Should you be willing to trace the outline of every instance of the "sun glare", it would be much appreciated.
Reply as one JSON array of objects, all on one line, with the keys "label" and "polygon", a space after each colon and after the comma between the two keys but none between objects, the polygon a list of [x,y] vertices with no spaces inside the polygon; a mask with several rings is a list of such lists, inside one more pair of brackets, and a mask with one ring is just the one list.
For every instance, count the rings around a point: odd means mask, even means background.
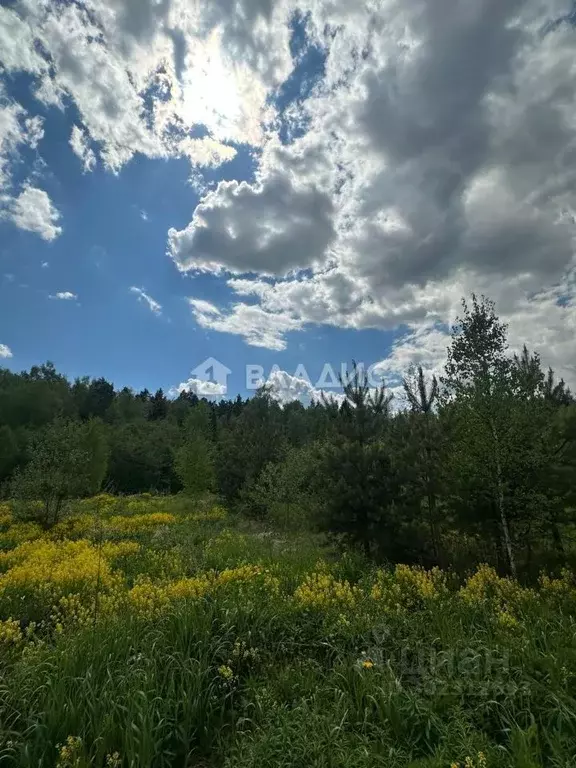
[{"label": "sun glare", "polygon": [[216,136],[223,139],[235,137],[241,112],[240,90],[237,73],[222,60],[219,35],[215,32],[204,44],[196,46],[184,78],[181,113],[184,120],[190,124],[203,124]]}]

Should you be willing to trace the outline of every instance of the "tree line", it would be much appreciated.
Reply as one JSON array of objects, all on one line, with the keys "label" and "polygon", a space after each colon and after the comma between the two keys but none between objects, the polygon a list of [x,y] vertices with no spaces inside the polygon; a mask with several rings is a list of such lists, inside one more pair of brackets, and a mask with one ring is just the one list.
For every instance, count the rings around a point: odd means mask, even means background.
[{"label": "tree line", "polygon": [[251,398],[211,402],[188,391],[171,400],[162,392],[116,390],[106,379],[78,379],[71,383],[49,363],[18,374],[0,368],[0,482],[4,496],[22,500],[24,514],[36,514],[48,528],[63,515],[68,499],[97,492],[101,488],[125,494],[149,491],[198,495],[214,491],[243,514],[289,528],[324,531],[344,546],[357,548],[374,561],[409,562],[465,569],[477,562],[489,562],[506,574],[531,576],[543,567],[554,569],[572,563],[576,512],[576,401],[568,387],[525,346],[520,354],[509,353],[506,325],[500,321],[490,300],[471,296],[453,328],[443,376],[427,377],[421,367],[405,372],[403,407],[394,407],[387,387],[371,388],[363,372],[354,366],[343,384],[345,398],[341,404],[325,399],[305,407],[297,401],[281,407],[264,389]]}]

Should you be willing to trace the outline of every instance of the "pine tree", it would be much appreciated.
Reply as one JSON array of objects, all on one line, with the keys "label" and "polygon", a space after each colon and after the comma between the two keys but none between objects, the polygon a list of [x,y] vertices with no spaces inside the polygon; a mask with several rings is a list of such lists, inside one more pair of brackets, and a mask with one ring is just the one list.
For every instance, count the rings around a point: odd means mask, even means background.
[{"label": "pine tree", "polygon": [[439,483],[438,451],[439,445],[439,434],[438,425],[433,410],[439,394],[438,382],[436,376],[432,376],[429,388],[421,365],[416,371],[412,369],[403,380],[403,388],[411,410],[412,417],[407,424],[412,427],[412,438],[416,441],[419,455],[419,466],[417,470],[426,498],[433,555],[437,562],[439,555],[439,541],[437,511],[437,495]]}]

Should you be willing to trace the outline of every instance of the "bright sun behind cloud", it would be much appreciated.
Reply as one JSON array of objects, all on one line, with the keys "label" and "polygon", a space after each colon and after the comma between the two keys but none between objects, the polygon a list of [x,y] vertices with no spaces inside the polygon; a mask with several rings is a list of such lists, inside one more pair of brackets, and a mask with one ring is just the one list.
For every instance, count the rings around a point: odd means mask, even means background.
[{"label": "bright sun behind cloud", "polygon": [[235,137],[242,111],[241,106],[241,93],[238,84],[238,76],[234,69],[226,66],[221,54],[221,44],[216,30],[203,45],[196,47],[192,53],[183,77],[181,115],[188,125],[202,124],[212,133],[222,139]]}]

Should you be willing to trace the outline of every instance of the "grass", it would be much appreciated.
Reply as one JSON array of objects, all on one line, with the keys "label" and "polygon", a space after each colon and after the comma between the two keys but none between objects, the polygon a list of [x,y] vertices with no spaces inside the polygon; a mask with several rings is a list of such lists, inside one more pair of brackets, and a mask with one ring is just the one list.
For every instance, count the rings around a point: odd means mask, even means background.
[{"label": "grass", "polygon": [[374,766],[425,768],[568,768],[576,765],[576,622],[576,588],[569,572],[559,579],[543,578],[536,589],[526,589],[483,566],[462,585],[451,575],[402,566],[379,572],[351,554],[340,556],[312,536],[280,534],[227,515],[214,504],[193,505],[183,498],[141,497],[121,500],[106,496],[76,504],[65,524],[49,535],[28,528],[29,544],[6,508],[0,510],[0,766],[227,768],[366,768]]}]

